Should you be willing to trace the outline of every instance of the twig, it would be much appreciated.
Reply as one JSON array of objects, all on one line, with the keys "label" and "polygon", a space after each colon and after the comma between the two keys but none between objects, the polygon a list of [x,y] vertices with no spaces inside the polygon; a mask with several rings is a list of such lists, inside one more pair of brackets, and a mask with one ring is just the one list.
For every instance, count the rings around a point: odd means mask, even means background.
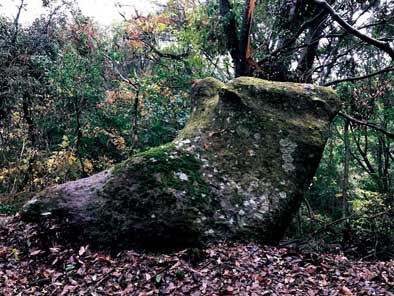
[{"label": "twig", "polygon": [[110,269],[100,280],[95,283],[95,287],[99,286],[100,284],[111,276],[111,274],[114,270],[115,269]]},{"label": "twig", "polygon": [[367,121],[359,120],[353,117],[342,112],[340,112],[337,114],[344,118],[351,121],[352,122],[362,125],[367,126],[380,132],[387,136],[389,138],[394,140],[394,133],[392,133],[384,129],[373,123],[371,123]]},{"label": "twig", "polygon": [[354,77],[350,77],[342,79],[334,80],[323,84],[323,86],[329,86],[340,83],[345,82],[350,82],[357,81],[369,78],[376,76],[380,74],[387,73],[393,71],[394,71],[394,67],[390,66],[380,70],[366,75]]}]

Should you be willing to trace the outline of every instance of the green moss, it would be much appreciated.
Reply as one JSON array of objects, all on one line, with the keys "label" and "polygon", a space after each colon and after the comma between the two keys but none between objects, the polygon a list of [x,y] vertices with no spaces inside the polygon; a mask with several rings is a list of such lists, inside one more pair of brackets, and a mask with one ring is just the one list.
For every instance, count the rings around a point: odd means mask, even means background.
[{"label": "green moss", "polygon": [[[162,191],[161,194],[163,196],[172,189],[186,192],[186,194],[194,196],[196,202],[209,196],[209,190],[208,186],[201,176],[201,163],[192,154],[182,151],[176,150],[174,144],[170,144],[154,148],[138,154],[129,161],[123,172],[123,177],[139,178],[138,187],[139,187],[138,194],[144,195],[148,191],[153,189]],[[141,160],[135,161],[137,159]]]},{"label": "green moss", "polygon": [[134,157],[142,157],[147,158],[151,157],[159,159],[161,159],[164,157],[166,157],[168,152],[175,148],[175,145],[172,143],[167,143],[169,144],[162,145],[157,147],[151,148],[147,150],[136,154]]},{"label": "green moss", "polygon": [[258,89],[266,89],[270,91],[273,95],[273,96],[279,93],[284,93],[287,95],[292,95],[296,94],[304,97],[309,94],[311,97],[317,93],[325,95],[325,99],[333,99],[336,101],[336,94],[334,89],[327,87],[323,87],[316,85],[295,83],[285,82],[281,82],[264,80],[252,77],[240,77],[235,79],[232,85],[237,89],[246,89],[251,86]]},{"label": "green moss", "polygon": [[212,122],[214,114],[214,110],[217,105],[219,97],[216,95],[205,100],[202,106],[198,107],[198,109],[193,113],[184,129],[180,132],[180,136],[177,138],[184,138],[191,137],[195,135],[200,133],[199,131],[204,129],[208,127]]},{"label": "green moss", "polygon": [[[175,244],[188,245],[188,242],[199,241],[195,238],[201,234],[196,219],[201,215],[212,216],[216,200],[210,188],[201,175],[201,162],[190,153],[176,149],[175,144],[168,144],[145,151],[137,154],[124,164],[118,167],[110,181],[106,184],[102,193],[106,202],[96,213],[103,225],[108,225],[101,230],[107,232],[109,237],[122,235],[124,243],[135,244],[141,246],[147,244],[152,245],[152,240],[160,240],[161,247],[165,244],[171,245]],[[115,234],[111,231],[119,231]],[[104,237],[101,232],[100,237]]]},{"label": "green moss", "polygon": [[166,153],[175,147],[176,146],[172,143],[167,143],[167,144],[156,147],[154,147],[136,154],[131,158],[114,166],[112,173],[115,176],[122,172],[126,168],[142,160],[142,159],[149,158],[161,159],[166,157]]},{"label": "green moss", "polygon": [[26,202],[33,197],[34,193],[28,192],[23,192],[13,195],[4,196],[0,196],[0,214],[10,215],[14,215],[15,214],[21,210],[25,202]]},{"label": "green moss", "polygon": [[193,90],[194,104],[194,109],[192,114],[186,126],[180,133],[178,139],[190,137],[194,136],[200,133],[200,131],[210,126],[213,120],[214,116],[214,112],[219,100],[219,93],[221,89],[225,88],[225,84],[213,78],[207,78],[202,80],[195,86]]}]

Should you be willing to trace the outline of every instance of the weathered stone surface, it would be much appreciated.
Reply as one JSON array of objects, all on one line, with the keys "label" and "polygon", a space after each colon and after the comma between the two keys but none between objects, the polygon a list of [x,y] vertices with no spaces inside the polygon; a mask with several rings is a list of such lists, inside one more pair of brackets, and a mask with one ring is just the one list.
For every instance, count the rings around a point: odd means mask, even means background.
[{"label": "weathered stone surface", "polygon": [[281,238],[312,179],[321,157],[327,139],[329,124],[340,107],[333,90],[312,85],[272,82],[251,78],[241,77],[226,85],[212,78],[203,79],[194,86],[192,96],[194,108],[188,123],[174,142],[138,154],[112,169],[85,179],[49,188],[39,194],[24,207],[23,218],[33,220],[40,220],[52,217],[63,223],[72,235],[70,239],[80,242],[88,241],[98,245],[122,247],[135,247],[160,250],[175,249],[221,239],[240,239],[274,243]]}]

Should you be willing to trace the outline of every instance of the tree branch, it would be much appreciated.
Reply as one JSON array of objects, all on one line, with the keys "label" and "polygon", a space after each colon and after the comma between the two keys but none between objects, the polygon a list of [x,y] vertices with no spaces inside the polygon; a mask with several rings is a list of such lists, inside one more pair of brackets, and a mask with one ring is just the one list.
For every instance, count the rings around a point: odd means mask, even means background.
[{"label": "tree branch", "polygon": [[353,117],[342,112],[339,112],[338,115],[354,123],[356,123],[362,125],[367,126],[380,132],[387,136],[389,138],[394,140],[394,133],[392,133],[382,128],[375,124],[371,123],[367,121],[359,120]]},{"label": "tree branch", "polygon": [[178,54],[166,53],[162,52],[159,50],[152,44],[146,40],[140,40],[145,44],[156,54],[161,58],[165,58],[170,59],[181,61],[185,58],[187,58],[190,54],[190,48],[187,49],[187,52],[180,54],[176,55]]},{"label": "tree branch", "polygon": [[[365,150],[363,152],[362,146],[361,148],[360,142],[356,137],[353,127],[353,125],[351,125],[351,129],[352,133],[351,133],[355,142],[359,153],[362,157],[365,163],[366,167],[364,167],[364,166],[361,160],[360,160],[354,154],[354,157],[365,170],[372,178],[375,178],[376,176],[376,172],[371,163],[369,160],[367,150],[368,150],[368,146],[365,146]],[[367,138],[365,138],[365,141],[367,141]]]},{"label": "tree branch", "polygon": [[[314,24],[319,20],[324,19],[325,15],[325,11],[322,11],[316,15],[311,19],[308,20],[303,23],[295,34],[294,36],[284,42],[284,44],[270,53],[268,57],[263,58],[262,60],[257,63],[261,65],[265,62],[271,57],[275,56],[281,53],[286,49],[288,48],[291,50],[298,49],[298,47],[294,48],[289,48],[289,45],[290,46],[296,42],[299,37],[303,32]],[[302,47],[310,45],[312,42],[316,42],[316,40],[314,40],[308,44],[304,44]]]},{"label": "tree branch", "polygon": [[116,63],[109,55],[104,53],[104,56],[112,65],[113,70],[116,72],[121,79],[122,80],[126,83],[130,85],[134,88],[134,90],[138,91],[139,90],[139,86],[138,83],[133,82],[132,80],[123,75],[119,69],[118,68]]},{"label": "tree branch", "polygon": [[333,20],[334,20],[349,33],[357,37],[363,41],[376,47],[382,50],[388,54],[394,60],[394,50],[389,43],[381,41],[364,34],[351,25],[344,19],[324,0],[314,0],[316,4],[320,5],[324,9],[330,14]]},{"label": "tree branch", "polygon": [[17,37],[17,36],[19,32],[19,21],[20,17],[24,4],[24,0],[21,0],[20,4],[17,8],[17,14],[14,20],[14,25],[15,31],[12,40],[12,44],[15,44]]},{"label": "tree branch", "polygon": [[390,66],[380,70],[366,75],[354,77],[350,77],[342,79],[334,80],[323,84],[323,86],[329,86],[340,83],[345,82],[350,82],[357,81],[373,77],[378,75],[381,74],[389,72],[394,71],[394,67],[392,66]]}]

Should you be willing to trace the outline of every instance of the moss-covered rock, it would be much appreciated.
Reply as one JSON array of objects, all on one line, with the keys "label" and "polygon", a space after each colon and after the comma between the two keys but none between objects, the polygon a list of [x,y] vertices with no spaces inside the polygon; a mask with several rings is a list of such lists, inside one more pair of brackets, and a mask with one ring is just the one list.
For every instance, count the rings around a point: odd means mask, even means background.
[{"label": "moss-covered rock", "polygon": [[242,76],[228,84],[224,84],[212,78],[201,80],[193,88],[193,111],[188,123],[174,142],[138,154],[110,170],[88,178],[50,188],[42,192],[25,205],[23,215],[26,219],[39,221],[51,217],[64,224],[75,241],[88,241],[97,245],[123,247],[136,247],[157,250],[167,250],[202,244],[209,241],[224,239],[241,239],[275,243],[281,238],[312,179],[321,157],[327,137],[329,125],[340,106],[332,89],[312,85],[272,82]]}]

